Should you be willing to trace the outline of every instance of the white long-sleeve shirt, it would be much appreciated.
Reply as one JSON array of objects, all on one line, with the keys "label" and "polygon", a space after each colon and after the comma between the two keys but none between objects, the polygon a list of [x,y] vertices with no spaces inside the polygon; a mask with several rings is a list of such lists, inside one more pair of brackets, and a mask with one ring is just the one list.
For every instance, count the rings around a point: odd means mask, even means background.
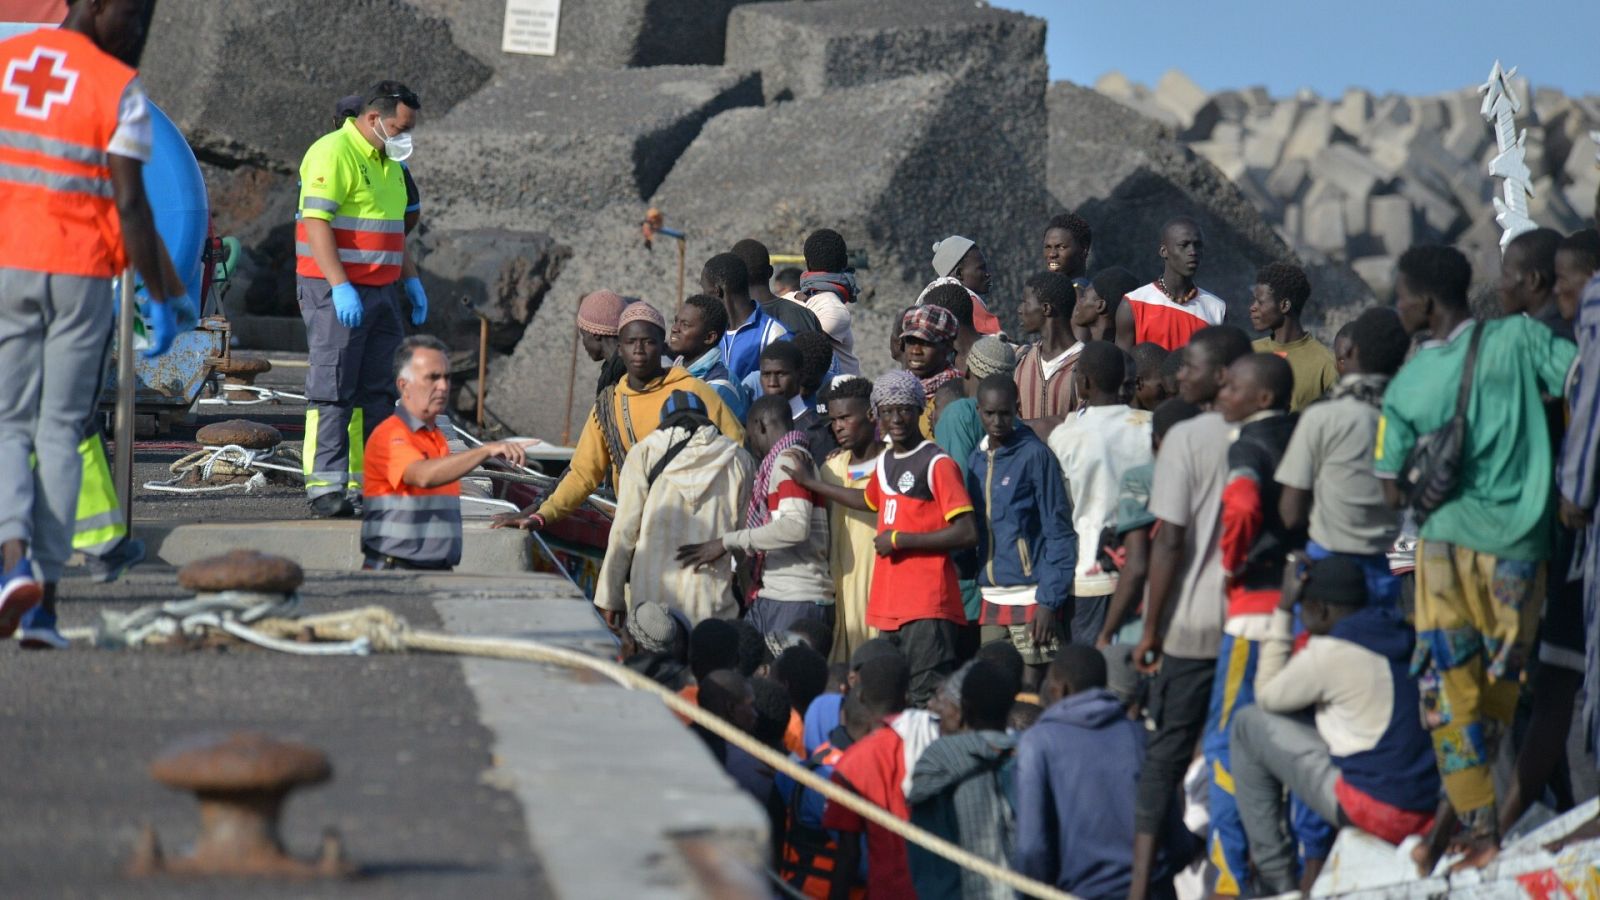
[{"label": "white long-sleeve shirt", "polygon": [[832,604],[835,593],[828,560],[829,528],[825,504],[789,477],[785,467],[791,464],[815,472],[810,453],[796,446],[785,452],[773,469],[768,486],[769,521],[761,527],[731,531],[722,536],[725,547],[745,553],[766,552],[759,595],[767,599]]}]

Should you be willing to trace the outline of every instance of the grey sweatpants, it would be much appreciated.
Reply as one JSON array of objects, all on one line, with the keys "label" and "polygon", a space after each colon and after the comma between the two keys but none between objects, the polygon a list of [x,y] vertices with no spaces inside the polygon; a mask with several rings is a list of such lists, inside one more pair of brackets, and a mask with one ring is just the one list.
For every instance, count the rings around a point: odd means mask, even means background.
[{"label": "grey sweatpants", "polygon": [[1284,790],[1290,791],[1328,824],[1340,821],[1335,786],[1338,773],[1331,760],[1329,748],[1311,723],[1292,717],[1268,712],[1253,704],[1234,712],[1230,736],[1230,756],[1236,803],[1250,844],[1250,853],[1264,886],[1278,892],[1293,889],[1296,851],[1286,825]]},{"label": "grey sweatpants", "polygon": [[78,450],[85,424],[98,400],[114,315],[110,280],[0,268],[0,374],[8,397],[0,407],[0,542],[20,539],[30,542],[31,555],[44,582],[58,582],[71,549],[82,472]]},{"label": "grey sweatpants", "polygon": [[348,433],[354,410],[361,410],[363,438],[393,412],[397,397],[392,359],[404,337],[400,308],[400,288],[398,283],[377,287],[355,285],[363,304],[363,321],[355,329],[345,327],[336,316],[328,281],[297,275],[298,302],[307,331],[309,362],[305,391],[308,402],[304,454],[307,494],[312,499],[327,494],[345,492],[348,472],[353,482],[362,470],[359,450],[354,461]]}]

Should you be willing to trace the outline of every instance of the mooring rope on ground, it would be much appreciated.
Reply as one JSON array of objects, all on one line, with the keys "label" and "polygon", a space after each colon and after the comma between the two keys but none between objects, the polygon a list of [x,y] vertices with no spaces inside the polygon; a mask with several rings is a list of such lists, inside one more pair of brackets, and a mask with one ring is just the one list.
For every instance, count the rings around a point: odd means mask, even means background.
[{"label": "mooring rope on ground", "polygon": [[[168,467],[173,477],[165,481],[150,481],[143,484],[145,490],[185,494],[214,493],[243,487],[245,493],[252,493],[268,486],[267,471],[282,471],[303,479],[300,451],[282,446],[271,449],[248,449],[232,444],[221,446],[205,446],[180,458]],[[224,484],[182,485],[197,469],[201,480],[208,481],[215,476],[230,477],[249,476],[247,480]]]},{"label": "mooring rope on ground", "polygon": [[264,648],[303,655],[363,655],[374,652],[387,653],[422,652],[552,664],[594,672],[626,688],[654,694],[674,713],[699,725],[809,789],[942,858],[1030,896],[1047,900],[1078,900],[1074,896],[984,858],[897,817],[886,810],[824,778],[656,682],[620,664],[580,651],[528,639],[466,636],[411,628],[406,620],[384,607],[372,606],[332,613],[296,617],[298,600],[232,592],[142,608],[124,617],[111,618],[91,635],[81,628],[65,632],[72,638],[91,637],[102,645],[138,646],[156,637],[181,633],[191,639],[213,628]]}]

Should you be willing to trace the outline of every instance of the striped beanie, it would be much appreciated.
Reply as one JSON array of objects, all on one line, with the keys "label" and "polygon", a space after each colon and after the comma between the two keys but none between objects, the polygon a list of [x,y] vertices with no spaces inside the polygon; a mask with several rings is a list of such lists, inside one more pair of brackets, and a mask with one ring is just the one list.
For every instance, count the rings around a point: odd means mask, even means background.
[{"label": "striped beanie", "polygon": [[577,318],[577,325],[580,330],[595,336],[616,336],[621,328],[619,319],[627,303],[621,296],[609,290],[598,290],[584,296],[580,302]]}]

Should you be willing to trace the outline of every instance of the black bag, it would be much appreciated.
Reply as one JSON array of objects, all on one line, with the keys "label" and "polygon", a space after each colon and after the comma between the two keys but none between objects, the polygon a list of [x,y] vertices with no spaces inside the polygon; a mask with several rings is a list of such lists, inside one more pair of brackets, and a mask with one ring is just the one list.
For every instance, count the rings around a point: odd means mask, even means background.
[{"label": "black bag", "polygon": [[1472,385],[1479,344],[1486,323],[1476,322],[1470,337],[1453,416],[1443,427],[1419,437],[1406,459],[1400,474],[1400,485],[1407,504],[1414,512],[1419,524],[1448,500],[1456,492],[1467,428],[1466,411]]}]

